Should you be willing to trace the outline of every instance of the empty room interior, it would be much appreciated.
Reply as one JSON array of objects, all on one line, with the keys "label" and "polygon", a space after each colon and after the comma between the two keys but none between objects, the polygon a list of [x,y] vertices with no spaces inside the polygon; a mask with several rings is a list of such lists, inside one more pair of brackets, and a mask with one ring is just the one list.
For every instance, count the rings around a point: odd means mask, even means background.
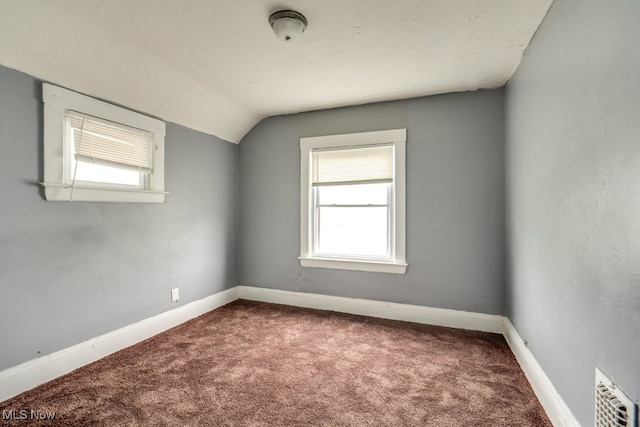
[{"label": "empty room interior", "polygon": [[472,425],[637,426],[640,379],[640,2],[633,0],[418,0],[164,1],[0,0],[0,187],[3,193],[0,217],[0,424],[96,425]]}]

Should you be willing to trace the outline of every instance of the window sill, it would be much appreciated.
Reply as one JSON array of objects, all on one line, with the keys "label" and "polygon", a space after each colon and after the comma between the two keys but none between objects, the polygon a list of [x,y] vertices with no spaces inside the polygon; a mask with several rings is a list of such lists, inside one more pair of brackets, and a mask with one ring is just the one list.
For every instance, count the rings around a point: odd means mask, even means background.
[{"label": "window sill", "polygon": [[70,186],[61,184],[41,183],[45,190],[45,198],[49,201],[67,201],[112,202],[139,203],[163,203],[167,192],[161,191],[103,187],[92,187],[88,186],[74,187],[72,196]]},{"label": "window sill", "polygon": [[397,262],[388,262],[346,259],[323,258],[313,257],[304,257],[302,256],[298,258],[302,267],[323,268],[349,270],[384,273],[399,274],[405,274],[407,266],[407,263]]}]

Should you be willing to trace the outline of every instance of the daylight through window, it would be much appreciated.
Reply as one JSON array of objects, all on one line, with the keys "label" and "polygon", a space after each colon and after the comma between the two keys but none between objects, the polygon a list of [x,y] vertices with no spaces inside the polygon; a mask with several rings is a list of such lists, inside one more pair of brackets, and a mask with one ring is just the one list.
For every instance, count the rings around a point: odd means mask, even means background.
[{"label": "daylight through window", "polygon": [[307,138],[301,139],[302,169],[301,255],[300,259],[303,266],[335,268],[403,273],[406,267],[404,256],[404,155],[405,132],[401,130]]},{"label": "daylight through window", "polygon": [[164,148],[165,124],[160,120],[59,87],[43,83],[43,100],[45,104],[44,157],[44,183],[46,200],[154,203],[161,203],[165,200],[164,181]]},{"label": "daylight through window", "polygon": [[69,110],[66,114],[66,131],[70,146],[69,152],[70,172],[72,185],[79,184],[108,184],[112,186],[121,186],[133,188],[144,189],[148,183],[146,178],[152,167],[152,150],[153,134],[120,124],[98,119]]}]

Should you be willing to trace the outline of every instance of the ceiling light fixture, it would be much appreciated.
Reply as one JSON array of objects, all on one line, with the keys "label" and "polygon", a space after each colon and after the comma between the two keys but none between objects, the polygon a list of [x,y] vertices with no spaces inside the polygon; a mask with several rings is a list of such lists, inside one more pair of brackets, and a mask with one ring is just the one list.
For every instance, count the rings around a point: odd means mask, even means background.
[{"label": "ceiling light fixture", "polygon": [[289,41],[301,35],[305,31],[307,24],[306,18],[300,13],[290,10],[284,10],[273,13],[269,18],[269,22],[275,34],[283,41]]}]

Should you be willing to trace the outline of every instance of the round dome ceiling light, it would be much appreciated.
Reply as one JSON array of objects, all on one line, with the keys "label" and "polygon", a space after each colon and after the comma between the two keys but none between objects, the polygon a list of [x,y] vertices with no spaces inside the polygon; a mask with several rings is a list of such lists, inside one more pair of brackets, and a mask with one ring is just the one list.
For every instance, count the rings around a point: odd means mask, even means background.
[{"label": "round dome ceiling light", "polygon": [[269,18],[269,22],[275,34],[283,41],[290,41],[301,35],[305,31],[307,24],[306,18],[300,13],[290,10],[284,10],[273,13]]}]

